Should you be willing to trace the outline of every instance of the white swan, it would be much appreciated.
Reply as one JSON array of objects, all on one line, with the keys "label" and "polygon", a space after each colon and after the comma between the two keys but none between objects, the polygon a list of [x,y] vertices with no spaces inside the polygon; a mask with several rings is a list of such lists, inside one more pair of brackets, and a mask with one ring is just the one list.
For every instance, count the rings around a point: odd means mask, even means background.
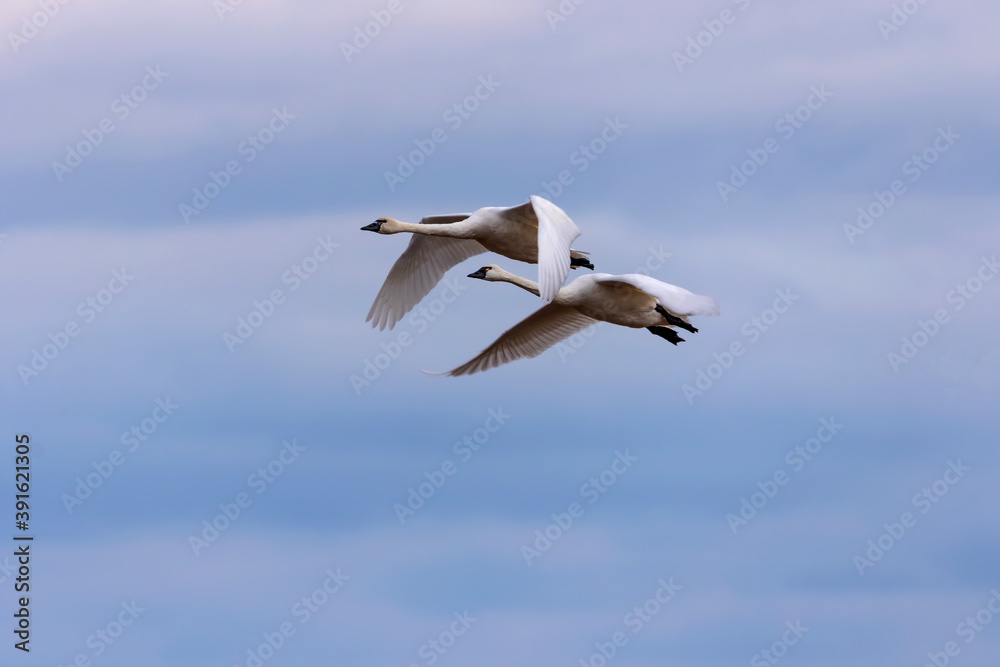
[{"label": "white swan", "polygon": [[585,253],[569,248],[581,232],[562,209],[546,199],[532,195],[528,203],[513,207],[486,207],[469,214],[424,217],[419,224],[406,223],[390,218],[381,218],[360,229],[381,234],[414,233],[409,245],[393,266],[375,299],[366,319],[379,329],[392,328],[408,312],[441,280],[447,270],[464,260],[489,250],[513,259],[539,265],[540,297],[550,303],[564,283],[571,267],[582,266],[593,269]]},{"label": "white swan", "polygon": [[[561,341],[601,321],[634,328],[644,328],[676,345],[683,341],[671,327],[679,327],[694,333],[699,331],[689,323],[688,317],[694,315],[717,315],[720,309],[715,298],[696,295],[685,289],[639,274],[616,275],[596,273],[578,277],[558,292],[553,301],[508,330],[480,354],[468,362],[443,374],[453,376],[466,375],[490,369],[518,359],[535,357]],[[493,264],[482,268],[468,277],[498,282],[509,282],[537,295],[539,287],[535,282],[510,273]]]}]

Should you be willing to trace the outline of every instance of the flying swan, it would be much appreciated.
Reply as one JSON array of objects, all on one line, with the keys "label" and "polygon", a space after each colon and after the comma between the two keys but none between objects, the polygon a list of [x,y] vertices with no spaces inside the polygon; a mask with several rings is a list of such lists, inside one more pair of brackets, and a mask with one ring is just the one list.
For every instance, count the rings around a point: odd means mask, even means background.
[{"label": "flying swan", "polygon": [[[639,274],[616,275],[597,273],[578,277],[558,292],[552,301],[507,331],[480,354],[465,364],[439,375],[461,376],[491,369],[518,359],[535,357],[561,341],[601,321],[634,328],[644,328],[676,345],[683,340],[672,328],[677,327],[695,333],[699,330],[690,324],[688,318],[693,315],[718,315],[719,309],[717,301],[711,297],[696,295],[685,289]],[[537,295],[539,291],[535,282],[510,273],[495,265],[487,265],[468,276],[493,282],[509,282]]]},{"label": "flying swan", "polygon": [[380,329],[391,328],[442,280],[446,271],[468,258],[487,251],[491,251],[519,261],[538,264],[540,289],[534,290],[546,303],[551,302],[565,281],[571,266],[594,268],[583,252],[570,249],[570,245],[580,234],[579,229],[561,208],[544,198],[532,195],[528,203],[512,207],[483,207],[471,214],[446,215],[425,217],[417,224],[401,222],[392,218],[381,218],[360,229],[381,234],[413,233],[410,243],[391,269],[375,299],[366,319]]}]

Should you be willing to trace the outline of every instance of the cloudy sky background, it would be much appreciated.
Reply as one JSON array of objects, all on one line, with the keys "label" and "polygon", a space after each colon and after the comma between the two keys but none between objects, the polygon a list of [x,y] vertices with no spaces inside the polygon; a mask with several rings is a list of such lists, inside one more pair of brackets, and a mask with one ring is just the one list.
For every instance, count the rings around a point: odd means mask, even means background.
[{"label": "cloudy sky background", "polygon": [[[997,202],[1000,8],[986,1],[924,5],[894,32],[879,29],[894,14],[891,2],[586,2],[554,25],[558,4],[518,1],[486,6],[448,1],[410,2],[348,63],[341,48],[387,3],[245,2],[220,16],[211,1],[136,4],[106,1],[63,5],[31,39],[17,40],[41,5],[17,0],[2,5],[0,233],[4,432],[32,437],[32,652],[21,655],[5,628],[4,664],[67,665],[82,654],[95,665],[244,665],[268,634],[290,620],[296,631],[266,664],[430,665],[425,645],[464,611],[478,619],[434,665],[580,665],[620,630],[629,638],[609,663],[623,667],[749,664],[797,621],[809,629],[783,659],[800,665],[921,665],[956,640],[961,667],[993,666],[1000,651],[1000,621],[984,627],[968,644],[956,627],[1000,589],[996,523],[999,278],[988,282],[959,311],[948,296],[1000,250]],[[548,195],[575,219],[598,270],[619,274],[650,265],[655,277],[719,298],[723,311],[677,348],[645,332],[602,326],[573,346],[465,379],[426,377],[465,361],[539,305],[519,290],[463,278],[486,261],[531,276],[535,268],[485,255],[453,271],[461,294],[425,328],[405,319],[393,332],[374,332],[362,320],[405,239],[362,234],[357,228],[384,214],[403,219],[524,202],[529,194]],[[392,507],[450,458],[458,471],[402,526]],[[287,298],[246,342],[230,352],[222,337],[276,288]],[[188,540],[242,491],[253,503],[198,556]],[[585,513],[530,566],[520,550],[574,501]],[[950,318],[910,362],[894,371],[886,357],[941,308]],[[716,184],[773,136],[781,148],[724,202]],[[862,576],[853,560],[908,510],[917,523]],[[735,535],[725,519],[778,470],[790,479]],[[242,171],[187,225],[178,210],[232,159]],[[844,228],[898,178],[908,189],[864,234],[849,240]],[[449,138],[392,190],[384,175],[440,126]],[[125,462],[71,513],[62,498],[117,449]],[[736,340],[747,349],[704,394],[687,400],[683,390]],[[115,127],[77,168],[58,177],[52,166],[107,117]],[[351,578],[303,625],[291,610],[338,568]],[[637,461],[591,506],[579,490],[626,449]],[[119,439],[167,398],[180,407],[133,453]],[[784,458],[830,418],[845,426],[799,471]],[[247,482],[293,439],[306,449],[259,496]],[[483,426],[492,408],[511,416],[468,462],[454,455],[453,444]],[[911,500],[958,460],[970,469],[925,515]],[[682,588],[637,634],[623,619],[655,594],[661,578]],[[673,57],[725,10],[733,21],[681,72]],[[249,164],[238,147],[267,124],[277,108],[295,117]],[[133,600],[145,611],[99,656],[91,638]],[[296,291],[281,276],[314,252],[319,237],[339,247]],[[77,310],[123,268],[135,279],[89,322]],[[915,183],[902,170],[948,128],[959,137]],[[18,371],[71,321],[81,329],[37,376]],[[609,118],[628,127],[581,173],[573,153],[599,135]],[[815,86],[833,94],[790,138],[775,123],[807,101]],[[111,105],[157,68],[168,74],[124,120]],[[475,91],[481,76],[500,84],[457,128],[442,115]],[[743,328],[772,305],[780,289],[799,299],[753,342]],[[368,386],[351,382],[405,331],[413,340]],[[0,557],[0,608],[12,627],[12,562]],[[557,197],[544,188],[564,169],[574,178]]]}]

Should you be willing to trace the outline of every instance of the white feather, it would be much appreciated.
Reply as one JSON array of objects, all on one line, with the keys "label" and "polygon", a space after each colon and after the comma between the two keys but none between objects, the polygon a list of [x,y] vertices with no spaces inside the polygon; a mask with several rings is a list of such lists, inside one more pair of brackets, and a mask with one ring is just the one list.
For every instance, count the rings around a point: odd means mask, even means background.
[{"label": "white feather", "polygon": [[538,221],[538,265],[540,297],[546,302],[551,302],[567,278],[570,268],[570,247],[573,241],[582,234],[575,224],[563,210],[546,199],[532,195],[530,201]]},{"label": "white feather", "polygon": [[617,282],[623,282],[629,284],[656,299],[660,305],[673,314],[679,316],[690,316],[694,315],[713,316],[719,314],[719,304],[713,297],[697,295],[683,288],[663,282],[641,274],[626,274],[611,276],[596,273],[593,277],[596,282],[606,284]]},{"label": "white feather", "polygon": [[507,331],[481,353],[468,362],[446,373],[452,376],[461,376],[491,369],[519,359],[536,357],[549,348],[579,332],[597,323],[597,321],[570,307],[549,303]]}]

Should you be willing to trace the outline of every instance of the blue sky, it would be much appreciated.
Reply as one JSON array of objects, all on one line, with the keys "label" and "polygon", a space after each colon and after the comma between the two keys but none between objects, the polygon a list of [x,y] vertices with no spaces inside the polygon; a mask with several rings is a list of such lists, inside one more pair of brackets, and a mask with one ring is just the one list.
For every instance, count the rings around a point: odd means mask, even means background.
[{"label": "blue sky", "polygon": [[[998,304],[997,124],[1000,9],[990,3],[820,2],[601,3],[305,2],[40,3],[17,0],[2,7],[0,221],[4,432],[32,438],[32,651],[16,652],[8,630],[2,664],[185,665],[618,665],[924,665],[943,655],[960,667],[993,666],[1000,651],[997,507]],[[540,356],[467,378],[425,377],[466,361],[539,304],[519,290],[464,278],[488,261],[530,276],[535,268],[492,256],[475,257],[452,271],[457,297],[445,305],[441,284],[422,304],[435,319],[405,319],[392,331],[372,331],[363,316],[406,239],[365,234],[357,228],[384,214],[401,219],[521,203],[531,194],[547,195],[575,219],[598,271],[624,273],[638,270],[720,300],[722,312],[676,348],[645,332],[604,326]],[[0,556],[0,605],[10,627],[15,601],[10,563]],[[225,338],[257,309],[270,313],[243,343]],[[400,520],[398,510],[423,483],[424,503]]]}]

